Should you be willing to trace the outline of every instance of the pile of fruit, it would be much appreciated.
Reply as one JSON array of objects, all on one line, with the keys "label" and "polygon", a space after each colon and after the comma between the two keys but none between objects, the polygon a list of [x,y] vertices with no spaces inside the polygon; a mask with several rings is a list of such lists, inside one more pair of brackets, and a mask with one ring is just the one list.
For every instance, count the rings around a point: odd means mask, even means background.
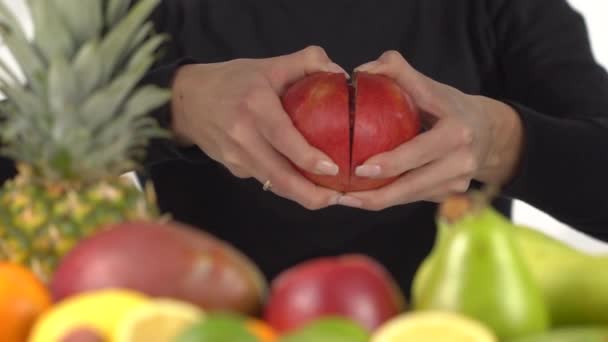
[{"label": "pile of fruit", "polygon": [[441,205],[437,221],[439,231],[436,244],[416,275],[409,305],[387,270],[380,264],[367,256],[355,254],[317,258],[293,266],[268,283],[253,262],[230,245],[200,230],[175,222],[132,221],[112,224],[77,243],[60,261],[47,285],[29,269],[16,263],[4,262],[0,264],[0,335],[1,341],[64,342],[112,341],[121,342],[204,342],[208,341],[279,342],[330,341],[337,342],[460,341],[483,342],[606,341],[608,334],[607,256],[586,255],[531,229],[514,226],[491,207],[484,193],[473,192],[448,199]]},{"label": "pile of fruit", "polygon": [[[435,246],[416,274],[409,302],[382,264],[364,255],[327,256],[295,265],[272,280],[265,279],[255,263],[228,243],[206,233],[202,227],[193,227],[159,216],[152,190],[141,191],[120,176],[137,167],[149,140],[168,136],[147,114],[170,99],[170,91],[150,85],[140,85],[165,37],[154,34],[147,19],[160,0],[141,0],[133,4],[125,0],[31,0],[29,4],[36,33],[30,40],[10,10],[0,1],[0,34],[22,69],[19,75],[0,61],[0,90],[7,98],[0,104],[2,155],[18,161],[18,175],[0,188],[0,342],[270,342],[330,342],[468,341],[475,342],[608,341],[608,256],[586,255],[533,230],[515,226],[489,206],[492,195],[482,191],[453,197],[442,203],[437,218],[438,233]],[[393,180],[360,180],[352,169],[374,154],[387,151],[417,135],[421,121],[409,98],[388,78],[364,74],[356,74],[350,87],[344,75],[319,73],[295,83],[284,95],[283,102],[295,125],[310,143],[323,150],[340,165],[341,173],[331,178],[304,173],[312,182],[343,191],[377,188]]]}]

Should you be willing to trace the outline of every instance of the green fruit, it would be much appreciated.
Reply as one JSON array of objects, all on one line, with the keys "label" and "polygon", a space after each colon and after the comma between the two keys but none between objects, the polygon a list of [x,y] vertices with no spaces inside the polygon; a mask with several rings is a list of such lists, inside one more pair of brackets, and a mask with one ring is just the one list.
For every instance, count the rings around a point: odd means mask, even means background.
[{"label": "green fruit", "polygon": [[599,327],[573,327],[569,328],[565,328],[559,329],[542,334],[522,338],[508,341],[509,342],[604,342],[608,341],[608,327],[603,328]]},{"label": "green fruit", "polygon": [[281,338],[280,342],[367,342],[370,338],[369,333],[361,326],[350,320],[338,317],[325,317],[320,319],[316,320],[300,329]]},{"label": "green fruit", "polygon": [[[599,256],[586,254],[571,247],[536,230],[521,226],[517,226],[513,231],[515,239],[524,260],[535,281],[540,287],[550,312],[551,322],[554,327],[569,326],[583,324],[608,324],[608,271],[608,255]],[[427,287],[431,266],[435,258],[435,249],[421,265],[418,270],[413,283],[412,294],[414,298],[420,298],[422,289]],[[444,240],[443,236],[449,234],[449,227],[443,224],[439,224],[438,241]]]},{"label": "green fruit", "polygon": [[592,324],[608,325],[608,255],[599,256],[586,254],[572,248],[561,242],[551,238],[540,232],[524,227],[515,230],[517,242],[526,262],[536,281],[540,286],[548,304],[552,318],[552,322],[555,327]]},{"label": "green fruit", "polygon": [[201,322],[188,329],[176,339],[176,342],[259,342],[257,338],[247,331],[243,318],[239,315],[227,313],[217,313],[210,315]]},{"label": "green fruit", "polygon": [[550,321],[548,311],[541,292],[529,271],[518,249],[513,236],[513,227],[507,220],[487,205],[487,201],[480,193],[475,195],[451,198],[443,204],[439,222],[440,232],[430,258],[425,281],[415,280],[414,303],[414,310],[443,310],[459,312],[474,318],[486,324],[502,339],[520,337],[545,331],[549,327]]}]

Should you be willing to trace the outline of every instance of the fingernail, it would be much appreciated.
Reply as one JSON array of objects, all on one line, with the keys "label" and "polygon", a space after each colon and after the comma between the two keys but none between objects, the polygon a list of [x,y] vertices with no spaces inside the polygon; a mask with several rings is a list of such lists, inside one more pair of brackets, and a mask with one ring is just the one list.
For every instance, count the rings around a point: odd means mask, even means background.
[{"label": "fingernail", "polygon": [[373,62],[369,62],[360,66],[355,69],[356,72],[361,72],[368,71],[380,65],[380,62],[378,61],[371,61]]},{"label": "fingernail", "polygon": [[331,198],[329,202],[329,206],[333,206],[338,204],[339,198],[343,195],[339,194],[337,194]]},{"label": "fingernail", "polygon": [[360,177],[375,177],[380,175],[382,170],[380,166],[378,165],[364,165],[357,167],[355,171],[355,174]]},{"label": "fingernail", "polygon": [[328,64],[323,68],[323,71],[335,73],[341,73],[345,74],[347,78],[350,78],[349,74],[341,67],[337,64],[332,62]]},{"label": "fingernail", "polygon": [[328,161],[319,161],[317,164],[315,170],[316,168],[317,173],[322,174],[336,176],[339,172],[339,167],[335,164]]},{"label": "fingernail", "polygon": [[362,201],[356,198],[349,196],[341,196],[338,200],[338,204],[344,206],[359,208],[362,206]]}]

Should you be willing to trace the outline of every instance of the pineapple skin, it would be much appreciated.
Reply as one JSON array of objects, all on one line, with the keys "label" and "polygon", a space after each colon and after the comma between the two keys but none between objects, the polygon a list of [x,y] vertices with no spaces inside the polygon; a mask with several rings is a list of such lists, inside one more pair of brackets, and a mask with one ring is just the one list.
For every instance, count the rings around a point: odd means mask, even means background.
[{"label": "pineapple skin", "polygon": [[0,260],[18,263],[34,271],[42,281],[48,283],[62,258],[80,241],[100,231],[110,224],[127,221],[158,219],[159,214],[152,191],[143,192],[134,186],[131,181],[121,177],[110,178],[86,185],[62,183],[52,183],[42,184],[32,181],[31,173],[28,168],[22,166],[16,178],[8,181],[0,191]]}]

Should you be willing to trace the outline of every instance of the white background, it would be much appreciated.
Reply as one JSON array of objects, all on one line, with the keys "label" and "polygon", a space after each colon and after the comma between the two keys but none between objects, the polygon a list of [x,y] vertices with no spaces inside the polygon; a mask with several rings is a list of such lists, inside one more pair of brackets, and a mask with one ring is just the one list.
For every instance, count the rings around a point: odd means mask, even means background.
[{"label": "white background", "polygon": [[[524,203],[518,201],[515,205],[514,212],[514,220],[519,223],[525,224],[534,227],[560,239],[578,248],[596,253],[602,252],[608,252],[608,244],[601,243],[582,234],[564,225],[543,213],[535,209]],[[608,25],[606,16],[608,15],[608,1],[604,0],[570,0],[571,4],[585,16],[593,47],[595,56],[603,65],[608,66],[608,39],[605,35],[608,31]],[[23,18],[31,32],[31,28],[23,5],[23,0],[0,0],[3,1],[17,12],[20,17]],[[7,58],[6,50],[0,47],[0,58]]]}]

